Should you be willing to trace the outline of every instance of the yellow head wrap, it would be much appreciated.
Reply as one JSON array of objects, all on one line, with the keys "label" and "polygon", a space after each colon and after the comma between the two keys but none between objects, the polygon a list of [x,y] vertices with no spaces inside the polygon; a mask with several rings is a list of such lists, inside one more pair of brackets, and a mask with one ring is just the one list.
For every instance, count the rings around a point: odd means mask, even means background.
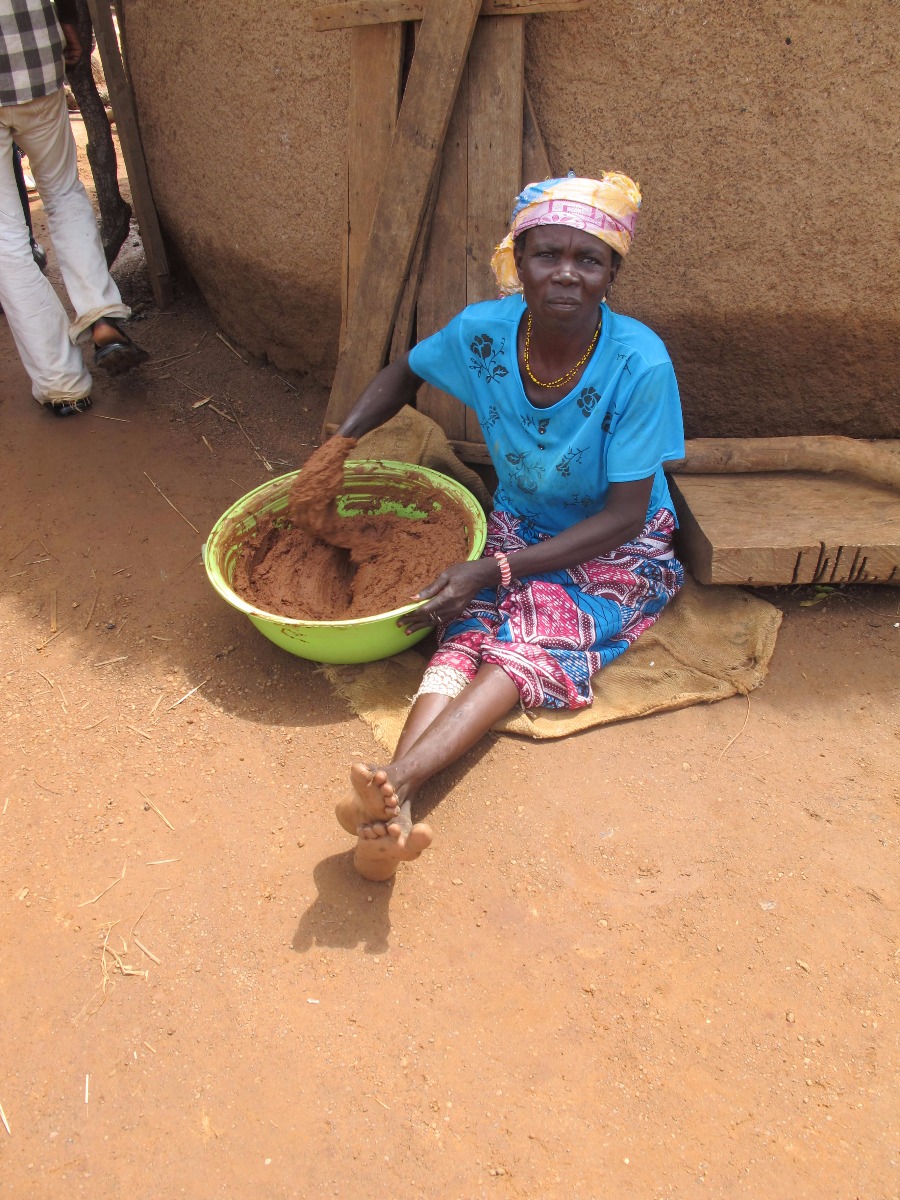
[{"label": "yellow head wrap", "polygon": [[571,176],[528,185],[519,196],[514,207],[508,234],[496,248],[491,263],[501,293],[508,294],[522,291],[515,263],[513,245],[517,235],[534,226],[560,224],[584,230],[604,241],[623,256],[627,254],[633,239],[636,219],[641,202],[640,186],[628,176],[618,173],[606,173],[596,180]]}]

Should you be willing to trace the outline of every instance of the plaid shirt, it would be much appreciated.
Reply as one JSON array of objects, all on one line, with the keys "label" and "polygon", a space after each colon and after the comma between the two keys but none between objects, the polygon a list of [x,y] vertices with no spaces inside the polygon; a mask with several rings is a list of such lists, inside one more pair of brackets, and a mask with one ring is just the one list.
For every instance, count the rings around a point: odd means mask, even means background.
[{"label": "plaid shirt", "polygon": [[54,93],[62,85],[64,74],[63,52],[65,41],[52,0],[0,0],[0,105],[17,105]]}]

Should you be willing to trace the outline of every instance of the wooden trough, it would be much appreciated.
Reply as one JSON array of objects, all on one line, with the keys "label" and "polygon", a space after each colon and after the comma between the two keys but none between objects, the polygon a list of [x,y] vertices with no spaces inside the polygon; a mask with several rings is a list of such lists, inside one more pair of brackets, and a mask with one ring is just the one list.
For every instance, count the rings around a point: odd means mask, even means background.
[{"label": "wooden trough", "polygon": [[787,584],[900,583],[900,442],[869,443],[842,437],[786,437],[751,439],[700,439],[687,443],[686,459],[675,468],[673,494],[680,521],[680,551],[695,577],[702,583],[774,585]]},{"label": "wooden trough", "polygon": [[900,501],[895,491],[851,477],[764,473],[751,475],[681,475],[674,477],[673,493],[680,525],[680,552],[695,578],[701,583],[754,585],[870,583],[900,584]]}]

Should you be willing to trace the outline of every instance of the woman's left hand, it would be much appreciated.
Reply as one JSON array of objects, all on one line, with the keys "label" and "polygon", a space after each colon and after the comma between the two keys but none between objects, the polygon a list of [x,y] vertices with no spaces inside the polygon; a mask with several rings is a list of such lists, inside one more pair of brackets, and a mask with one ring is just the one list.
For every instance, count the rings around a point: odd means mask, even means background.
[{"label": "woman's left hand", "polygon": [[413,611],[398,618],[398,624],[411,634],[423,629],[444,624],[459,616],[469,602],[484,588],[498,585],[500,581],[499,564],[491,557],[452,565],[439,575],[435,581],[421,590],[415,598],[429,601]]}]

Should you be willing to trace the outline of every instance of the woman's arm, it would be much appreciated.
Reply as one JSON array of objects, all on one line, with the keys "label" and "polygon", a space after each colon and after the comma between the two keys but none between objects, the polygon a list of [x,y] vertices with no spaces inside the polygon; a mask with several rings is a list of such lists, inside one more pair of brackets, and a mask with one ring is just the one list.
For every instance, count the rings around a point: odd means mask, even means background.
[{"label": "woman's arm", "polygon": [[337,431],[337,436],[358,438],[383,424],[397,413],[407,404],[412,403],[423,380],[412,371],[408,364],[408,355],[404,354],[379,372],[365,389]]},{"label": "woman's arm", "polygon": [[[615,549],[636,537],[644,527],[654,476],[639,480],[610,484],[604,510],[579,522],[557,535],[509,555],[508,561],[513,579],[570,568]],[[496,587],[500,581],[500,566],[495,558],[483,558],[477,561],[454,564],[445,571],[428,587],[421,590],[418,597],[430,601],[399,620],[410,632],[455,618],[483,587]]]},{"label": "woman's arm", "polygon": [[654,476],[645,479],[609,484],[606,505],[602,511],[575,524],[559,534],[508,556],[513,579],[569,568],[616,549],[638,535],[644,527]]}]

